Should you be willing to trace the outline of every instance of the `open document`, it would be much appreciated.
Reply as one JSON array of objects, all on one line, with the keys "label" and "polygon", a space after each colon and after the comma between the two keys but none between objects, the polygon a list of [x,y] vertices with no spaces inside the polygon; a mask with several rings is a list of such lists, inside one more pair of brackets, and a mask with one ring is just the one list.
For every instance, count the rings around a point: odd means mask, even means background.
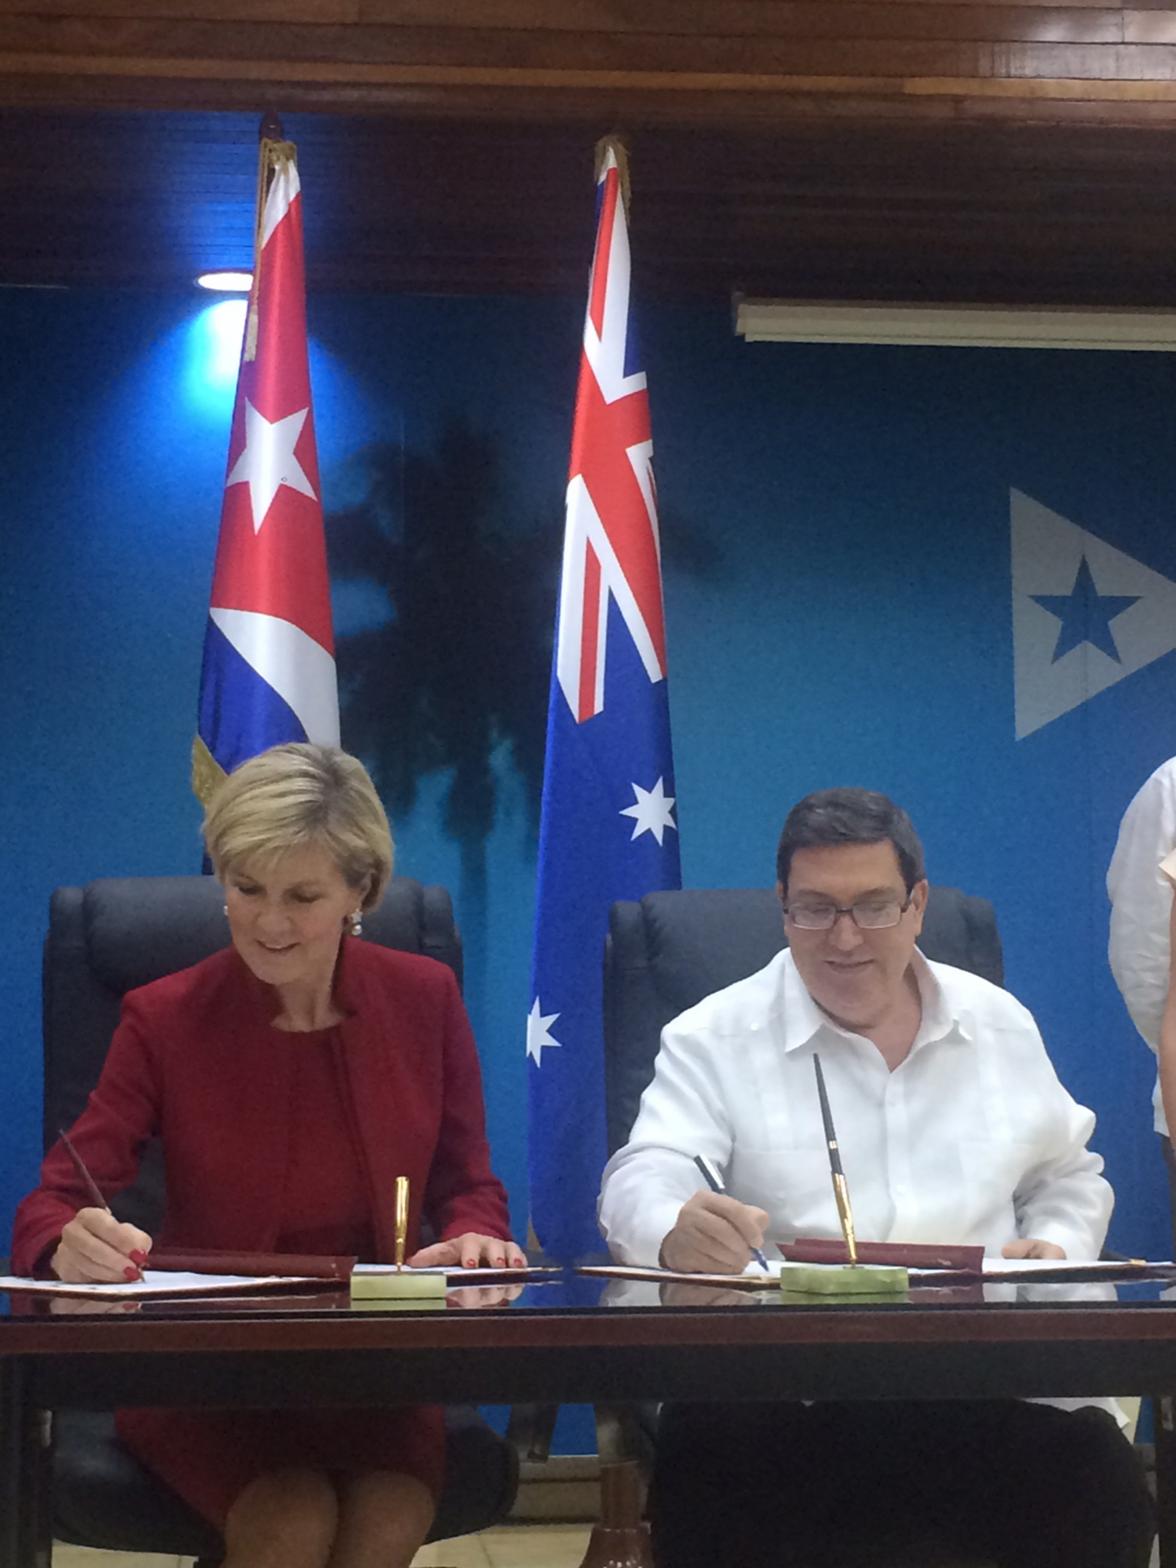
[{"label": "open document", "polygon": [[236,1291],[249,1292],[270,1288],[314,1286],[322,1291],[325,1282],[319,1277],[302,1275],[270,1275],[262,1276],[152,1270],[147,1269],[140,1280],[127,1282],[93,1283],[76,1283],[0,1275],[0,1291],[28,1294],[63,1295],[119,1300],[130,1300],[174,1296],[211,1295]]},{"label": "open document", "polygon": [[[346,1287],[347,1280],[330,1281],[317,1274],[275,1274],[262,1275],[147,1269],[139,1281],[104,1283],[74,1283],[14,1276],[0,1276],[0,1291],[39,1294],[130,1300],[183,1296],[203,1296],[270,1289],[313,1287],[318,1290]],[[522,1283],[562,1273],[559,1267],[531,1267],[516,1269],[485,1267],[438,1267],[415,1269],[405,1265],[404,1274],[445,1274],[450,1287],[506,1280]],[[395,1272],[393,1264],[357,1264],[355,1274],[385,1274]]]},{"label": "open document", "polygon": [[[1119,1281],[1176,1274],[1176,1265],[1169,1261],[1120,1260],[1012,1259],[988,1255],[982,1258],[981,1271],[910,1267],[908,1273],[911,1284],[944,1284],[982,1280],[990,1282],[1038,1282],[1103,1280]],[[767,1270],[751,1262],[742,1275],[678,1271],[658,1267],[615,1264],[586,1266],[577,1269],[581,1274],[669,1283],[689,1283],[728,1288],[774,1288],[790,1269],[802,1268],[809,1270],[822,1265],[798,1264],[782,1260],[769,1260]],[[865,1272],[882,1265],[860,1264]]]}]

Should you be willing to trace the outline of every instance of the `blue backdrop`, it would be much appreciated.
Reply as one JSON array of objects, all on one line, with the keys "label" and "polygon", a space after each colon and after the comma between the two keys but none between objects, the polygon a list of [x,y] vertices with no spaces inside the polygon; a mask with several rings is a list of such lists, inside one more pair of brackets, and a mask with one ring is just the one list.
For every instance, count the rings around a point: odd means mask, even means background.
[{"label": "blue backdrop", "polygon": [[[839,782],[873,785],[906,805],[925,838],[931,877],[990,897],[998,908],[1010,986],[1036,1013],[1062,1078],[1100,1117],[1096,1140],[1119,1196],[1111,1239],[1130,1253],[1168,1253],[1167,1200],[1150,1115],[1151,1061],[1126,1019],[1106,967],[1105,869],[1122,809],[1150,770],[1176,749],[1176,661],[1164,647],[1164,586],[1135,567],[1176,580],[1176,475],[1171,461],[1176,371],[1164,356],[750,346],[732,338],[726,306],[643,310],[660,495],[678,803],[685,886],[769,883],[782,816],[802,792]],[[0,1231],[36,1169],[39,1106],[38,965],[46,902],[54,884],[99,876],[196,870],[198,813],[186,779],[236,356],[210,327],[206,304],[195,297],[0,291],[0,420],[8,449],[0,473],[0,719],[6,887],[0,910],[6,1013],[0,1053]],[[535,544],[540,555],[526,647],[544,693],[582,301],[338,298],[311,300],[312,363],[326,511],[363,514],[386,542],[438,538],[424,499],[388,483],[388,452],[408,464],[480,442],[482,549]],[[447,768],[423,776],[397,824],[400,869],[453,888],[471,956],[468,992],[484,1060],[493,1147],[520,1225],[525,1215],[524,1052],[534,875],[533,783],[517,715],[485,729],[494,798],[478,834],[456,822]],[[1026,713],[1060,680],[1051,612],[1031,596],[1069,596],[1084,555],[1099,594],[1141,599],[1107,623],[1131,648],[1103,691],[1106,653],[1077,652],[1091,696],[1017,737],[1014,650]],[[351,561],[334,592],[341,646],[401,613],[373,570]],[[493,661],[517,643],[520,627],[506,617],[472,654]],[[1010,491],[1023,495],[1018,598],[1013,595]],[[455,560],[470,544],[459,532],[444,546]]]}]

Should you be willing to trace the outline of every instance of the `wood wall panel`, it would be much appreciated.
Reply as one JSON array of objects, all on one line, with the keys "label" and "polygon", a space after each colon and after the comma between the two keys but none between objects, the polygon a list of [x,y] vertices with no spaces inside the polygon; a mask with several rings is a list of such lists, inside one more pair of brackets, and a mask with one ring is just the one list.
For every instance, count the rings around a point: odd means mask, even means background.
[{"label": "wood wall panel", "polygon": [[922,0],[895,0],[884,8],[870,3],[831,4],[828,0],[785,0],[777,5],[765,5],[762,0],[652,0],[624,6],[597,0],[575,6],[553,7],[542,0],[495,0],[489,7],[478,0],[447,0],[443,19],[429,0],[359,0],[361,23],[474,28],[487,26],[572,33],[609,32],[623,36],[646,33],[668,36],[739,36],[903,38],[1023,39],[1044,41],[1077,38],[1096,43],[1121,41],[1124,11],[1098,0],[1092,5],[983,5],[972,1],[937,9],[933,20]]},{"label": "wood wall panel", "polygon": [[1125,15],[1125,38],[1129,42],[1176,45],[1176,11],[1166,10],[1151,12],[1133,11]]},{"label": "wood wall panel", "polygon": [[550,0],[353,0],[225,0],[47,0],[33,7],[28,0],[0,0],[0,17],[26,15],[59,16],[169,17],[174,19],[419,26],[445,30],[486,27],[579,33],[596,31],[674,35],[797,35],[889,37],[1066,38],[1074,30],[1091,41],[1109,41],[1122,36],[1123,17],[1137,11],[1172,9],[1171,0],[1137,0],[1131,7],[1108,5],[1106,0],[1047,0],[995,5],[973,0],[779,0],[650,0],[622,5],[615,0],[582,0],[578,5],[553,5]]},{"label": "wood wall panel", "polygon": [[446,71],[530,73],[554,86],[560,77],[576,81],[593,72],[645,80],[653,74],[687,75],[694,79],[804,77],[857,79],[862,85],[882,79],[939,78],[981,81],[994,78],[1169,81],[1176,68],[1176,50],[1162,45],[997,42],[962,40],[749,37],[576,34],[573,59],[565,35],[540,30],[474,29],[455,31],[377,26],[358,28],[288,24],[266,28],[263,37],[254,24],[230,22],[176,22],[130,19],[16,17],[0,26],[4,53],[107,60],[113,72],[129,61],[150,62],[236,60],[251,68],[261,61],[320,67],[337,75],[338,67],[431,66]]},{"label": "wood wall panel", "polygon": [[[1168,129],[1107,136],[1097,127],[956,125],[927,134],[919,123],[812,122],[703,135],[689,128],[649,126],[631,135],[635,278],[643,294],[724,299],[734,290],[799,297],[1176,306],[1176,188]],[[592,127],[308,115],[287,120],[300,148],[310,288],[492,292],[582,291],[591,244]],[[22,217],[0,229],[0,281],[173,286],[206,267],[249,263],[256,123],[253,116],[61,113],[47,144],[41,115],[0,112],[0,209]]]}]

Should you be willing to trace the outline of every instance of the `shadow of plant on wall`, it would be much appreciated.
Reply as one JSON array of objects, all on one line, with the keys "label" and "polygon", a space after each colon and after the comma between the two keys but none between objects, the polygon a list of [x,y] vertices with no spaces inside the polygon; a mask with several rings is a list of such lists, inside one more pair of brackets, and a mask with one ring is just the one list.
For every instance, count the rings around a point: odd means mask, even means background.
[{"label": "shadow of plant on wall", "polygon": [[499,787],[494,758],[503,751],[521,780],[530,818],[537,822],[543,765],[547,699],[561,535],[559,498],[530,526],[508,519],[497,452],[465,420],[451,420],[431,453],[405,452],[394,442],[369,447],[356,456],[367,477],[366,494],[357,505],[331,516],[326,532],[333,581],[361,581],[387,598],[388,619],[378,626],[339,638],[337,658],[344,742],[368,764],[394,821],[412,811],[422,778],[437,771],[450,774],[443,801],[443,831],[460,846],[461,866],[460,906],[466,927],[481,927],[486,910],[486,843],[495,821]]},{"label": "shadow of plant on wall", "polygon": [[[501,759],[505,758],[522,783],[530,825],[537,826],[542,781],[552,646],[563,534],[563,496],[530,518],[513,513],[502,482],[502,464],[493,444],[461,418],[445,425],[432,453],[404,451],[395,441],[369,446],[352,460],[365,476],[365,494],[356,505],[331,515],[326,529],[332,581],[362,583],[386,598],[389,618],[369,629],[339,637],[336,650],[344,741],[369,767],[394,821],[413,810],[421,780],[434,772],[450,775],[443,801],[443,831],[459,845],[461,880],[458,901],[472,980],[482,964],[487,912],[487,841],[494,826],[499,797]],[[670,526],[677,566],[695,576],[714,576],[720,553],[713,539],[676,517]]]}]

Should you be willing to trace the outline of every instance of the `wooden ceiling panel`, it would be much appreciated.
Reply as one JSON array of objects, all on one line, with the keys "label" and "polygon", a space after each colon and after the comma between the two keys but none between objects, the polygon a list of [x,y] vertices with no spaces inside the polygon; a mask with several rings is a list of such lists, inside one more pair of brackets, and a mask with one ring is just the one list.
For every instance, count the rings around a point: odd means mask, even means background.
[{"label": "wooden ceiling panel", "polygon": [[635,279],[642,290],[672,296],[726,297],[733,288],[797,297],[920,298],[968,301],[1176,306],[1176,0],[1116,5],[1082,0],[554,0],[47,0],[0,0],[0,282],[175,287],[210,266],[248,265],[251,253],[258,115],[275,109],[299,146],[311,288],[507,292],[582,289],[591,243],[593,142],[606,131],[624,130],[631,150]]}]

